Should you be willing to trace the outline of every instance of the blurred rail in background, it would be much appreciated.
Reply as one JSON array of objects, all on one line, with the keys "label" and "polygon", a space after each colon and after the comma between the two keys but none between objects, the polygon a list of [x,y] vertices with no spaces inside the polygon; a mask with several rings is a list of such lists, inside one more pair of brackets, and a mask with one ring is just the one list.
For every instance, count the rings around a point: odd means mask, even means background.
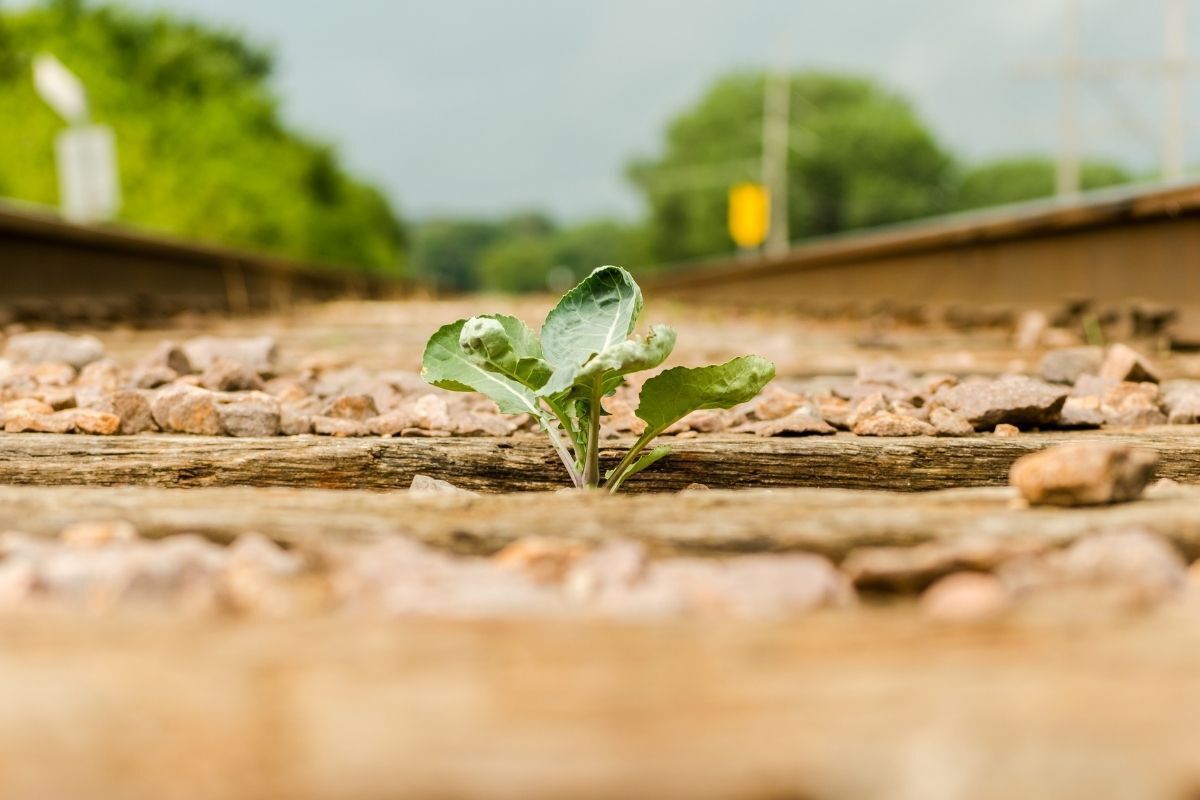
[{"label": "blurred rail in background", "polygon": [[993,312],[997,314],[1034,308],[1072,313],[1087,305],[1095,309],[1137,302],[1150,313],[1177,315],[1200,309],[1200,182],[1163,187],[1104,190],[1081,195],[1077,202],[1041,201],[937,218],[867,232],[835,236],[801,244],[776,257],[744,257],[684,265],[647,281],[650,294],[691,303],[862,315],[885,312],[923,316]]},{"label": "blurred rail in background", "polygon": [[[1058,201],[1028,203],[809,241],[775,257],[747,256],[682,265],[647,279],[652,294],[688,303],[854,316],[887,313],[902,317],[977,322],[1009,320],[1022,309],[1042,309],[1061,315],[1135,306],[1141,316],[1190,328],[1200,312],[1200,182],[1182,185],[1092,192],[1069,204]],[[404,287],[401,283],[238,250],[188,242],[110,225],[76,225],[49,213],[0,204],[0,321],[98,324],[118,320],[151,321],[185,310],[242,313],[287,309],[294,302],[399,296]]]},{"label": "blurred rail in background", "polygon": [[148,323],[183,311],[245,313],[288,309],[293,303],[350,297],[377,298],[400,292],[400,283],[260,254],[175,239],[111,225],[82,225],[69,223],[54,214],[0,203],[0,321],[101,324],[118,321]]}]

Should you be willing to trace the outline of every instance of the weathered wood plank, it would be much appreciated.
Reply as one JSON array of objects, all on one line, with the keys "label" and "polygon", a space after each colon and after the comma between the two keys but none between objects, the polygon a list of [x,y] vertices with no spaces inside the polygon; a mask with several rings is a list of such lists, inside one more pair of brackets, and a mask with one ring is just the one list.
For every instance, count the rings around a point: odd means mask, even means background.
[{"label": "weathered wood plank", "polygon": [[1200,628],[1185,616],[1160,616],[1102,628],[1013,621],[967,631],[918,624],[884,612],[856,611],[787,625],[645,624],[313,620],[287,623],[193,623],[115,620],[7,619],[0,621],[0,689],[6,697],[0,723],[0,796],[11,799],[77,797],[333,800],[391,797],[522,798],[846,798],[1013,797],[1110,798],[1190,796],[1196,788],[1195,729],[1200,701]]},{"label": "weathered wood plank", "polygon": [[[491,492],[558,489],[566,485],[561,466],[547,444],[538,438],[398,438],[279,437],[266,439],[161,435],[125,437],[37,434],[0,434],[0,483],[37,485],[268,486],[383,489],[405,488],[418,472],[449,480],[462,487]],[[767,439],[730,435],[667,440],[676,453],[627,484],[628,491],[675,490],[697,481],[713,488],[793,487],[797,486],[915,491],[964,486],[1004,485],[1011,462],[1020,456],[1061,442],[1097,439],[1129,442],[1156,449],[1162,458],[1159,474],[1184,482],[1200,482],[1200,426],[1170,426],[1135,432],[1030,433],[1012,437],[984,435],[961,438],[877,438],[848,436]],[[619,454],[618,444],[604,450],[604,463],[612,463]]]},{"label": "weathered wood plank", "polygon": [[1099,530],[1139,528],[1169,537],[1190,558],[1200,558],[1200,487],[1152,490],[1146,500],[1116,506],[1085,509],[1029,509],[1014,506],[1015,493],[1003,488],[952,490],[917,494],[815,489],[692,492],[630,496],[528,493],[496,496],[423,496],[397,492],[232,487],[187,489],[72,487],[0,487],[0,528],[52,536],[69,523],[81,520],[127,519],[148,537],[193,531],[223,542],[252,530],[289,544],[308,544],[402,534],[432,546],[466,554],[487,555],[526,535],[560,537],[594,543],[620,536],[642,541],[659,554],[722,554],[805,551],[840,560],[857,548],[989,540],[1017,547],[1057,547]]}]

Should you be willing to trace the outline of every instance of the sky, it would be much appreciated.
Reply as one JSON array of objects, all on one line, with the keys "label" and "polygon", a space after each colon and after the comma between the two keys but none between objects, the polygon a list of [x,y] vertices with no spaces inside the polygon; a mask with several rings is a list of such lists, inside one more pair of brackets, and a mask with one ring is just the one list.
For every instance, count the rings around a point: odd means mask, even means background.
[{"label": "sky", "polygon": [[[603,214],[633,219],[642,206],[624,176],[624,165],[634,156],[655,153],[667,120],[700,97],[706,86],[726,70],[772,65],[837,69],[869,75],[907,96],[946,146],[967,160],[1034,151],[1051,154],[1056,146],[1057,84],[1054,78],[1022,75],[1021,65],[1061,56],[1062,0],[258,0],[124,0],[128,6],[176,11],[239,31],[274,50],[278,66],[275,82],[289,123],[337,145],[348,167],[383,187],[405,216],[506,214],[518,209],[542,209],[569,221]],[[1161,82],[1153,75],[1137,74],[1111,80],[1088,80],[1082,90],[1086,153],[1113,156],[1140,170],[1152,170],[1158,159]],[[1082,0],[1081,51],[1086,58],[1157,59],[1163,49],[1163,0]],[[1185,0],[1191,41],[1200,33],[1200,0]],[[1200,80],[1192,80],[1186,105],[1200,116]],[[1188,148],[1189,160],[1200,161],[1200,148]]]}]

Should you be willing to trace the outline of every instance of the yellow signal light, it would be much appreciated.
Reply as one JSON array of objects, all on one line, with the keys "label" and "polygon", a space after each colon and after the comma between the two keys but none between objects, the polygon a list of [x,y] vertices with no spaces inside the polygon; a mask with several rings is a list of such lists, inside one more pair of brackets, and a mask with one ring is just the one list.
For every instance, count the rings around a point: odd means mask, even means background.
[{"label": "yellow signal light", "polygon": [[729,192],[728,209],[728,226],[731,237],[740,248],[752,248],[760,246],[765,240],[769,231],[770,200],[768,190],[760,183],[744,182],[732,186]]}]

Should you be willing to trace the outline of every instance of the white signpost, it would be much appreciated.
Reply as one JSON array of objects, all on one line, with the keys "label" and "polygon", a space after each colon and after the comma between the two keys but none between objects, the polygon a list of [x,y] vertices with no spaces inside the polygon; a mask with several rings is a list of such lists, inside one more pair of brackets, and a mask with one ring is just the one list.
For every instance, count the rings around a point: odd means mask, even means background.
[{"label": "white signpost", "polygon": [[81,81],[53,55],[41,54],[35,57],[33,67],[35,88],[43,100],[68,124],[68,128],[56,137],[55,151],[61,209],[64,217],[77,222],[94,222],[108,220],[115,216],[120,206],[120,191],[117,170],[115,139],[112,130],[106,126],[89,124],[87,96]]}]

